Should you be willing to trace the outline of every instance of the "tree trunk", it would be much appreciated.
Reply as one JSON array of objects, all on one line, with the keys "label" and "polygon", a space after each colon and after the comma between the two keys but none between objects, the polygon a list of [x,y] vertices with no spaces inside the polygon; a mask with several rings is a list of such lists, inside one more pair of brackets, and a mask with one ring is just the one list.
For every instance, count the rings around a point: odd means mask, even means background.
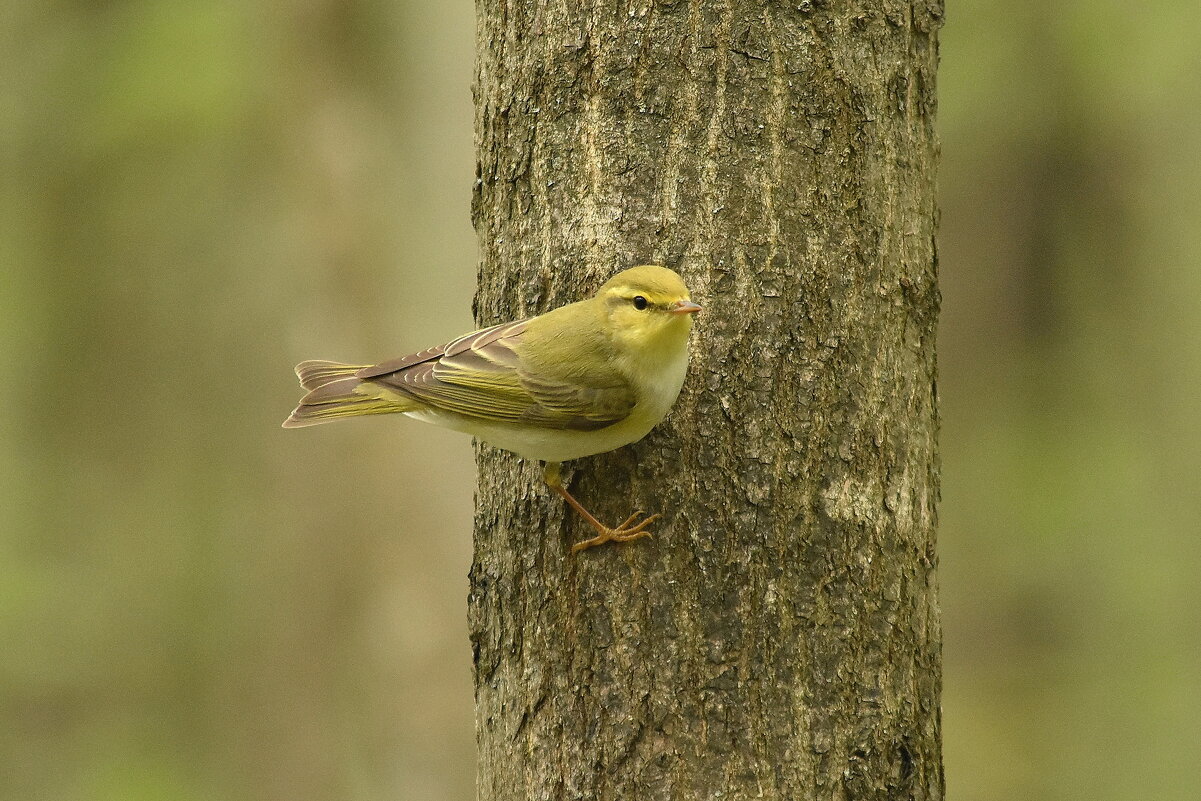
[{"label": "tree trunk", "polygon": [[935,74],[942,1],[857,3],[726,0],[594,2],[478,0],[476,227],[482,248],[477,313],[481,325],[529,315],[587,296],[618,268],[654,261],[677,268],[699,302],[689,377],[670,418],[637,445],[568,465],[569,486],[603,521],[619,521],[635,508],[664,514],[652,539],[569,554],[569,544],[590,532],[541,482],[539,466],[481,445],[470,615],[475,667],[481,800],[941,799],[940,652],[934,545],[938,477],[936,439]]}]

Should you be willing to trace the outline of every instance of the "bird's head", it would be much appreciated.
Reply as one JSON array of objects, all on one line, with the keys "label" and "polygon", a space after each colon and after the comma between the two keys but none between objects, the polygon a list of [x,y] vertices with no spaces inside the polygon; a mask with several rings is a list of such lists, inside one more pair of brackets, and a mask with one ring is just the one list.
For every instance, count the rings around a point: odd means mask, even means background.
[{"label": "bird's head", "polygon": [[615,343],[622,347],[642,349],[667,349],[681,347],[691,329],[693,314],[701,310],[700,306],[691,301],[689,291],[677,273],[665,267],[654,265],[642,265],[625,270],[615,275],[601,287],[596,296],[604,304],[606,320]]}]

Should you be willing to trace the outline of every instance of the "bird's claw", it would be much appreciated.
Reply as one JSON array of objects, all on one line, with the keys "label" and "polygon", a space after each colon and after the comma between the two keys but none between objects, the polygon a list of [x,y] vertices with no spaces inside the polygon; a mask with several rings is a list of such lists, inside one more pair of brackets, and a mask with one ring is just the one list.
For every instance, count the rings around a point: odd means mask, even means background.
[{"label": "bird's claw", "polygon": [[634,524],[635,520],[643,514],[642,510],[638,510],[629,517],[621,524],[615,528],[608,528],[598,529],[598,536],[575,544],[571,548],[573,554],[589,548],[609,542],[628,542],[653,535],[645,528],[651,523],[662,516],[658,514],[653,514]]}]

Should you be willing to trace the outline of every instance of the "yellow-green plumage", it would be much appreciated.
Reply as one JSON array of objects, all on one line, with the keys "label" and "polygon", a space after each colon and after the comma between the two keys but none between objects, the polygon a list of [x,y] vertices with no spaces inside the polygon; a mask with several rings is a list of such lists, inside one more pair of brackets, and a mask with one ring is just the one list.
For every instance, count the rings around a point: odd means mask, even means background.
[{"label": "yellow-green plumage", "polygon": [[[667,413],[677,397],[686,372],[692,313],[698,310],[677,273],[654,265],[631,268],[615,275],[592,298],[560,307],[537,317],[487,328],[468,334],[448,344],[372,366],[309,360],[297,366],[297,375],[308,392],[283,427],[300,427],[353,416],[399,413],[464,432],[525,457],[556,463],[617,448],[643,438]],[[600,524],[566,496],[599,530]]]}]

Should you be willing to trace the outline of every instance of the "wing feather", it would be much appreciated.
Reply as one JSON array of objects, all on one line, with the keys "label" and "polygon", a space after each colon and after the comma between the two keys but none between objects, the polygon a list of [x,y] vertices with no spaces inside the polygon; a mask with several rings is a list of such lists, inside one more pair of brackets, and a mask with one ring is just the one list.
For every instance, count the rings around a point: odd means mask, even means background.
[{"label": "wing feather", "polygon": [[612,375],[590,376],[571,371],[570,376],[534,375],[524,369],[519,349],[529,321],[525,320],[474,331],[448,344],[360,370],[356,376],[410,396],[429,408],[494,422],[503,422],[555,429],[596,430],[616,423],[628,416],[636,401],[630,386]]}]

